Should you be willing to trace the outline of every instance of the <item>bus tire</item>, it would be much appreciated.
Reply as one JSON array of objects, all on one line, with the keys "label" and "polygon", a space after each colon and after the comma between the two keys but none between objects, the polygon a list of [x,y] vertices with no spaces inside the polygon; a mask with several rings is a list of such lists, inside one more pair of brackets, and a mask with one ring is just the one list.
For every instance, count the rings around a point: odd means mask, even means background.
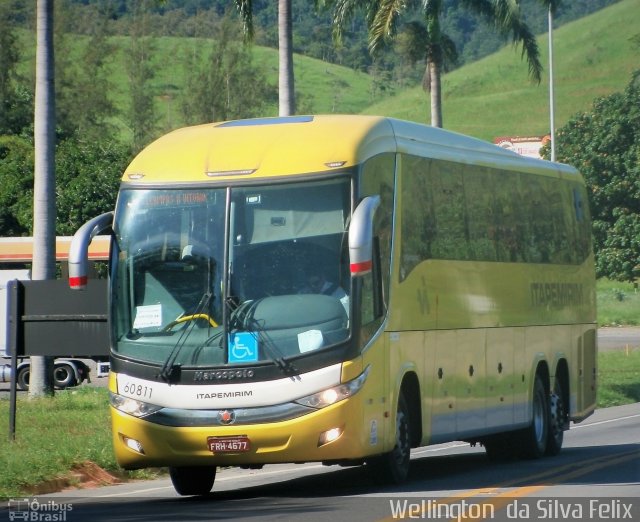
[{"label": "bus tire", "polygon": [[549,397],[542,379],[539,374],[536,374],[534,383],[532,404],[533,414],[533,418],[530,426],[523,431],[521,441],[522,453],[525,458],[536,459],[541,457],[546,453],[550,427]]},{"label": "bus tire", "polygon": [[78,384],[74,370],[69,364],[59,364],[55,365],[54,372],[54,386],[60,389],[63,389],[74,386]]},{"label": "bus tire", "polygon": [[561,450],[563,442],[563,438],[566,413],[565,407],[562,399],[563,395],[560,382],[556,380],[554,388],[549,397],[549,414],[550,418],[547,444],[545,454],[549,456],[556,456]]},{"label": "bus tire", "polygon": [[409,410],[404,395],[400,393],[397,410],[396,419],[396,441],[393,449],[389,452],[369,460],[367,464],[371,467],[378,482],[385,483],[399,484],[405,481],[408,475],[410,464],[411,436],[411,430]]},{"label": "bus tire", "polygon": [[198,495],[200,496],[209,494],[214,484],[216,473],[216,466],[203,467],[195,466],[190,466],[186,467],[169,467],[170,477],[174,488],[179,495],[188,496]]},{"label": "bus tire", "polygon": [[17,387],[22,390],[29,390],[30,370],[30,365],[26,365],[22,367],[17,371],[16,379]]}]

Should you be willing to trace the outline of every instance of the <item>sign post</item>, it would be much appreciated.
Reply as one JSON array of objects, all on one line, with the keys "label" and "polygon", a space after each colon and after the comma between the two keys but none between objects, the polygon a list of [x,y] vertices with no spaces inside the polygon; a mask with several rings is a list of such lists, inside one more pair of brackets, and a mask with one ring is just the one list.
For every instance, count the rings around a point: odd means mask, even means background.
[{"label": "sign post", "polygon": [[20,281],[16,279],[8,283],[8,306],[9,340],[7,348],[11,357],[10,414],[9,439],[15,440],[16,401],[17,389],[17,358],[34,356],[102,358],[109,354],[109,337],[107,319],[107,280],[90,279],[85,292],[71,291],[66,280],[52,280]]}]

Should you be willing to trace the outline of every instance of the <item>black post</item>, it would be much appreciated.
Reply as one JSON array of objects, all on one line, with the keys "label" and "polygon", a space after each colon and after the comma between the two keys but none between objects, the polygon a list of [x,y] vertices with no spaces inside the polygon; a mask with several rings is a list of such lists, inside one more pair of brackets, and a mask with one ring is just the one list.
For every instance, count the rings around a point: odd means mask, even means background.
[{"label": "black post", "polygon": [[16,434],[17,379],[18,341],[18,325],[20,305],[19,300],[20,294],[19,281],[16,279],[7,283],[8,311],[8,328],[9,332],[8,339],[8,346],[11,356],[10,401],[9,430],[9,442],[14,441]]}]

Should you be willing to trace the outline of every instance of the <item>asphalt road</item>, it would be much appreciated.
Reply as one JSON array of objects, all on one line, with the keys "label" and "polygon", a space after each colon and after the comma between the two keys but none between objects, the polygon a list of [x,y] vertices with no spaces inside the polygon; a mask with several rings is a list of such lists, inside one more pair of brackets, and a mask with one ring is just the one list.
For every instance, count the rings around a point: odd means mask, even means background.
[{"label": "asphalt road", "polygon": [[640,327],[610,327],[606,328],[602,328],[598,330],[598,346],[599,350],[604,351],[631,349],[636,349],[640,348]]},{"label": "asphalt road", "polygon": [[78,490],[37,497],[35,506],[44,505],[65,513],[65,521],[181,521],[194,520],[275,521],[302,520],[309,522],[332,520],[373,521],[408,519],[443,520],[484,520],[640,520],[640,403],[601,410],[565,434],[564,448],[558,456],[532,460],[515,460],[499,463],[489,462],[482,449],[461,442],[422,448],[413,452],[410,479],[402,486],[382,487],[373,483],[364,468],[323,467],[319,464],[266,466],[263,470],[222,469],[219,473],[212,493],[206,497],[178,497],[167,479],[132,483],[89,490]]}]

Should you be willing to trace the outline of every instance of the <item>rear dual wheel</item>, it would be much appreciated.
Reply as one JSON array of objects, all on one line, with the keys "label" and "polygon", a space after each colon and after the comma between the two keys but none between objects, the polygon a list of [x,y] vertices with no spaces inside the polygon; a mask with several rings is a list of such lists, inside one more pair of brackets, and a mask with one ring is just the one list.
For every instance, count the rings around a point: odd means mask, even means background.
[{"label": "rear dual wheel", "polygon": [[532,405],[533,418],[529,427],[521,431],[496,435],[488,438],[483,441],[489,459],[495,461],[505,460],[514,456],[522,456],[526,458],[535,459],[547,455],[552,456],[558,454],[561,450],[566,419],[566,411],[562,399],[563,394],[560,382],[556,381],[553,392],[548,393],[542,378],[539,374],[535,376]]},{"label": "rear dual wheel", "polygon": [[563,395],[560,382],[556,381],[553,389],[549,394],[540,376],[536,374],[533,397],[533,420],[531,426],[523,433],[521,442],[524,456],[528,458],[538,458],[544,455],[554,456],[560,452],[563,442],[563,437],[567,415],[562,399]]},{"label": "rear dual wheel", "polygon": [[549,427],[546,451],[546,455],[553,456],[557,455],[560,451],[563,443],[563,437],[566,421],[567,423],[567,412],[564,403],[562,399],[563,395],[560,383],[556,381],[554,388],[549,397],[550,414]]},{"label": "rear dual wheel", "polygon": [[538,373],[535,378],[532,403],[533,413],[533,419],[531,425],[522,433],[521,446],[524,457],[534,459],[543,456],[546,451],[550,426],[550,410],[548,396],[542,379]]}]

